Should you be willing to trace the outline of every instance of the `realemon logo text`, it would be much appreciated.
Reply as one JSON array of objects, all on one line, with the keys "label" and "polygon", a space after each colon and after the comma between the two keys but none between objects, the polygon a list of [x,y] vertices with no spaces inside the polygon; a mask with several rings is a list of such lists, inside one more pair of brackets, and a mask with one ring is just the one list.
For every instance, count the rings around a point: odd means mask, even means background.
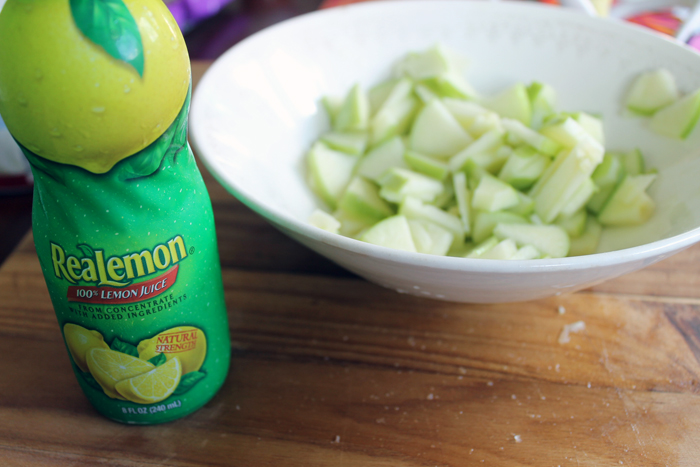
[{"label": "realemon logo text", "polygon": [[187,257],[187,251],[183,237],[179,235],[164,243],[156,245],[152,250],[145,249],[137,253],[109,257],[105,260],[104,250],[94,249],[88,245],[77,245],[84,254],[82,258],[72,255],[66,255],[64,248],[60,245],[51,242],[51,255],[54,272],[57,278],[65,279],[71,283],[80,281],[100,286],[106,285],[120,287],[128,285],[136,278],[150,275],[169,268]]}]

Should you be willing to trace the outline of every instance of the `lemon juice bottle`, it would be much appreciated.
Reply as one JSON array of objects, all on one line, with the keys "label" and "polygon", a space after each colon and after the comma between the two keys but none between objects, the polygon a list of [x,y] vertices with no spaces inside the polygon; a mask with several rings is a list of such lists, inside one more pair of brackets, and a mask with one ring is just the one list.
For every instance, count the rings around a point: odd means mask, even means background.
[{"label": "lemon juice bottle", "polygon": [[229,367],[230,342],[211,203],[187,141],[187,118],[191,90],[190,65],[184,40],[170,13],[160,0],[8,0],[0,14],[0,114],[32,166],[34,177],[33,233],[36,249],[70,358],[80,386],[96,409],[109,418],[126,423],[151,424],[174,420],[193,412],[210,400],[223,384]]}]

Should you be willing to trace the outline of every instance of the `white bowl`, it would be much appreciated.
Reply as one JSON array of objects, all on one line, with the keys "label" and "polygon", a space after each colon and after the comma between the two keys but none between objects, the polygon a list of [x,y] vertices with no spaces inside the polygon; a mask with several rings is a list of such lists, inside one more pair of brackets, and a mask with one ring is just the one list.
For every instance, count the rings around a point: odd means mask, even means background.
[{"label": "white bowl", "polygon": [[[521,301],[578,290],[662,260],[700,240],[700,129],[684,142],[656,136],[646,129],[644,121],[621,116],[621,99],[631,79],[641,71],[663,66],[674,74],[682,91],[688,92],[700,87],[700,55],[661,36],[633,25],[593,18],[559,8],[529,4],[435,1],[373,2],[315,12],[271,27],[236,45],[212,65],[194,95],[191,116],[191,140],[205,164],[231,193],[290,237],[372,282],[406,293],[451,301],[478,302]],[[322,231],[305,222],[313,209],[321,205],[306,186],[303,157],[313,140],[328,128],[328,120],[318,101],[322,96],[343,94],[357,81],[366,88],[388,77],[392,63],[408,51],[424,49],[441,42],[470,58],[472,64],[466,76],[478,91],[489,94],[516,82],[545,81],[558,90],[560,109],[603,113],[608,148],[642,148],[650,166],[659,168],[659,177],[650,191],[658,204],[657,214],[643,227],[609,230],[601,241],[601,253],[582,257],[524,261],[480,260],[433,256],[387,249]]]}]

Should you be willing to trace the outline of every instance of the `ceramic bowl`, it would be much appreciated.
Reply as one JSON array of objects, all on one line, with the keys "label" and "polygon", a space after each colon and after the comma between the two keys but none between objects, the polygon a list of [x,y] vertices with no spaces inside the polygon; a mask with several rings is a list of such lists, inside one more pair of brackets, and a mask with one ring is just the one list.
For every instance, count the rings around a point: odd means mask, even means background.
[{"label": "ceramic bowl", "polygon": [[[231,193],[287,235],[351,271],[377,284],[417,296],[464,302],[502,302],[526,300],[578,290],[660,261],[700,240],[700,128],[684,142],[656,136],[647,129],[644,120],[623,116],[620,103],[632,78],[642,71],[664,66],[675,75],[680,89],[686,93],[700,87],[700,55],[659,35],[633,25],[590,17],[559,8],[533,4],[436,1],[370,2],[311,13],[273,26],[241,42],[217,60],[204,76],[194,96],[191,114],[191,138],[204,163]],[[659,177],[649,191],[659,206],[653,218],[642,227],[608,229],[597,254],[571,258],[521,261],[479,260],[402,252],[327,233],[306,223],[310,213],[321,205],[305,183],[304,155],[314,140],[330,126],[319,99],[325,95],[342,95],[357,81],[367,89],[389,76],[391,65],[408,51],[423,50],[440,42],[471,59],[466,77],[477,90],[488,95],[517,82],[544,81],[556,87],[560,108],[603,114],[608,148],[641,148],[650,166],[659,169]]]}]

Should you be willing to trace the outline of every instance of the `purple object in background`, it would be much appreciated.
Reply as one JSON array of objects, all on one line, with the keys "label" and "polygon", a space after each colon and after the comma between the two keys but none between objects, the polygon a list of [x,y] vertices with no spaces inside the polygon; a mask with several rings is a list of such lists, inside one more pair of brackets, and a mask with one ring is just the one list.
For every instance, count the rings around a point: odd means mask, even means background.
[{"label": "purple object in background", "polygon": [[[317,10],[322,0],[234,0],[230,3],[220,0],[209,0],[210,3],[217,3],[222,5],[217,14],[203,20],[196,25],[192,25],[184,36],[191,59],[196,60],[213,60],[217,58],[232,46],[254,33],[279,22],[299,15]],[[184,4],[196,3],[207,4],[207,0],[199,1],[191,0],[187,1],[177,0],[173,0],[168,4],[172,12],[174,5],[178,8]],[[198,10],[200,14],[205,10]]]},{"label": "purple object in background", "polygon": [[225,6],[233,0],[172,0],[166,2],[167,5],[174,17],[183,32],[185,32],[195,25],[196,23],[217,13]]}]

